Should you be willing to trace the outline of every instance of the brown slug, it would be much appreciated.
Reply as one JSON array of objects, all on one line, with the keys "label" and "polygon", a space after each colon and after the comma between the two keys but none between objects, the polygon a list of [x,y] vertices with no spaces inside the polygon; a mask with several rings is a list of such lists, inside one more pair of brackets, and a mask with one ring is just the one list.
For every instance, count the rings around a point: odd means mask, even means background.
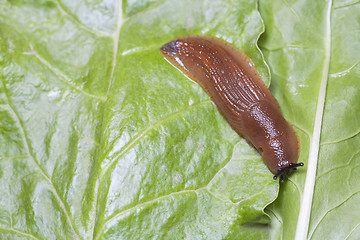
[{"label": "brown slug", "polygon": [[207,36],[190,36],[179,38],[162,46],[160,50],[163,56],[190,78],[198,83],[205,90],[229,124],[238,134],[246,139],[261,155],[269,169],[275,175],[273,179],[277,179],[280,175],[282,182],[285,174],[286,176],[299,166],[303,166],[303,163],[297,163],[299,155],[300,146],[298,137],[294,129],[284,118],[278,103],[260,77],[251,60],[242,52],[224,41]]}]

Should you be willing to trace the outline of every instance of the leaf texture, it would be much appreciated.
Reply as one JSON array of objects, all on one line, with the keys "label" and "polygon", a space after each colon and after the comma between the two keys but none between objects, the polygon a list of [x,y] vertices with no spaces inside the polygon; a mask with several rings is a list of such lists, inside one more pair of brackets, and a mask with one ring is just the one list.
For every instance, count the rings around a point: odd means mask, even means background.
[{"label": "leaf texture", "polygon": [[229,127],[208,97],[199,86],[185,77],[165,61],[159,53],[160,46],[178,36],[192,34],[206,34],[227,40],[251,56],[264,80],[268,82],[269,72],[255,43],[264,28],[255,1],[124,1],[123,5],[116,1],[59,1],[8,1],[0,3],[0,69],[1,125],[0,190],[2,197],[0,201],[0,238],[23,239],[218,239],[250,236],[255,239],[267,238],[269,217],[264,213],[264,208],[277,197],[278,187],[258,154]]},{"label": "leaf texture", "polygon": [[260,1],[260,11],[265,23],[266,31],[259,43],[272,72],[272,89],[286,115],[302,133],[301,137],[302,147],[301,159],[307,167],[307,174],[296,174],[282,187],[278,198],[268,209],[272,217],[274,239],[359,239],[359,217],[355,213],[359,212],[358,201],[359,184],[358,165],[359,155],[357,150],[359,143],[359,83],[358,79],[359,69],[358,65],[359,25],[359,4],[355,1],[329,1],[321,2],[299,1],[278,1],[272,2]]}]

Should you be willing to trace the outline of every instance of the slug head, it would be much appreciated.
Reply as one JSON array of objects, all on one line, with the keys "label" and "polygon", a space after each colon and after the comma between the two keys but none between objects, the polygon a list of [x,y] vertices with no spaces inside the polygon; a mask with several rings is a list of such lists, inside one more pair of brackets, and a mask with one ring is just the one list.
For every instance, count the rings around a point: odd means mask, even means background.
[{"label": "slug head", "polygon": [[279,169],[275,176],[273,178],[275,181],[279,176],[281,180],[282,183],[285,175],[289,175],[292,171],[297,169],[297,167],[303,166],[305,165],[301,162],[302,163],[291,163],[287,166],[283,168]]},{"label": "slug head", "polygon": [[176,55],[177,51],[178,51],[177,46],[177,40],[178,42],[177,38],[176,40],[170,42],[163,45],[160,49],[160,51],[164,57],[168,58],[168,56],[172,56]]}]

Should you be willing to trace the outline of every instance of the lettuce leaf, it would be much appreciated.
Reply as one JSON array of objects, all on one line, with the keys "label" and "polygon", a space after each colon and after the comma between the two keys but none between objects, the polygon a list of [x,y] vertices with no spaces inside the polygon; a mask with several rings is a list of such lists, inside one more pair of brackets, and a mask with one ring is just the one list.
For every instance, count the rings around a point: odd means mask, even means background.
[{"label": "lettuce leaf", "polygon": [[267,209],[272,216],[272,238],[278,239],[360,239],[359,220],[359,196],[360,184],[359,165],[360,125],[359,116],[360,104],[359,79],[360,69],[359,64],[360,6],[358,1],[328,1],[324,2],[300,0],[302,1],[260,1],[260,11],[265,23],[266,31],[259,43],[271,70],[272,80],[271,90],[279,101],[285,115],[299,131],[301,142],[301,150],[300,161],[304,161],[307,169],[306,173],[294,174],[281,188],[278,199]]}]

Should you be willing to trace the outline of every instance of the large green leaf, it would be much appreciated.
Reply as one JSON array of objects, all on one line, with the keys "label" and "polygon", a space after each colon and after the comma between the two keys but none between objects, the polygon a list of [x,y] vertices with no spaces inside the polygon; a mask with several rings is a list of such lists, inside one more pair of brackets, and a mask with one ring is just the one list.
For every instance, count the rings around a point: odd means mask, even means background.
[{"label": "large green leaf", "polygon": [[277,197],[278,186],[257,153],[229,127],[203,90],[166,62],[159,52],[160,46],[178,36],[193,34],[205,34],[215,36],[230,42],[251,56],[264,80],[269,81],[269,71],[256,44],[263,27],[256,2],[240,1],[126,1],[123,6],[116,1],[34,1],[3,1],[0,6],[1,120],[0,229],[2,238],[67,239],[119,238],[126,239],[210,239],[249,237],[256,239],[267,238],[269,217],[264,213],[264,208]]},{"label": "large green leaf", "polygon": [[278,198],[268,209],[272,216],[273,230],[273,238],[294,239],[360,239],[360,209],[359,205],[360,195],[360,170],[359,166],[360,126],[360,65],[360,1],[308,1],[304,0],[294,1],[260,1],[260,11],[266,27],[266,31],[259,43],[270,66],[272,77],[271,89],[279,101],[286,116],[300,130],[302,146],[301,160],[306,162],[307,174],[295,174],[282,187]]},{"label": "large green leaf", "polygon": [[[299,239],[305,239],[308,231],[311,239],[358,239],[360,234],[358,213],[359,185],[359,118],[360,98],[358,88],[360,31],[359,6],[356,2],[286,1],[260,1],[260,17],[256,1],[206,0],[184,1],[126,0],[121,4],[116,0],[81,1],[65,0],[0,1],[0,150],[0,236],[4,239],[258,239],[293,239],[296,233]],[[262,16],[266,29],[259,44],[271,69],[272,77],[271,90],[279,101],[285,116],[296,128],[301,140],[301,159],[309,168],[302,168],[281,185],[278,199],[266,209],[271,218],[264,213],[264,208],[278,196],[278,186],[255,150],[232,131],[202,89],[166,62],[157,51],[161,45],[179,36],[197,34],[215,36],[231,43],[249,55],[266,84],[270,82],[269,71],[256,44],[264,28]]]}]

